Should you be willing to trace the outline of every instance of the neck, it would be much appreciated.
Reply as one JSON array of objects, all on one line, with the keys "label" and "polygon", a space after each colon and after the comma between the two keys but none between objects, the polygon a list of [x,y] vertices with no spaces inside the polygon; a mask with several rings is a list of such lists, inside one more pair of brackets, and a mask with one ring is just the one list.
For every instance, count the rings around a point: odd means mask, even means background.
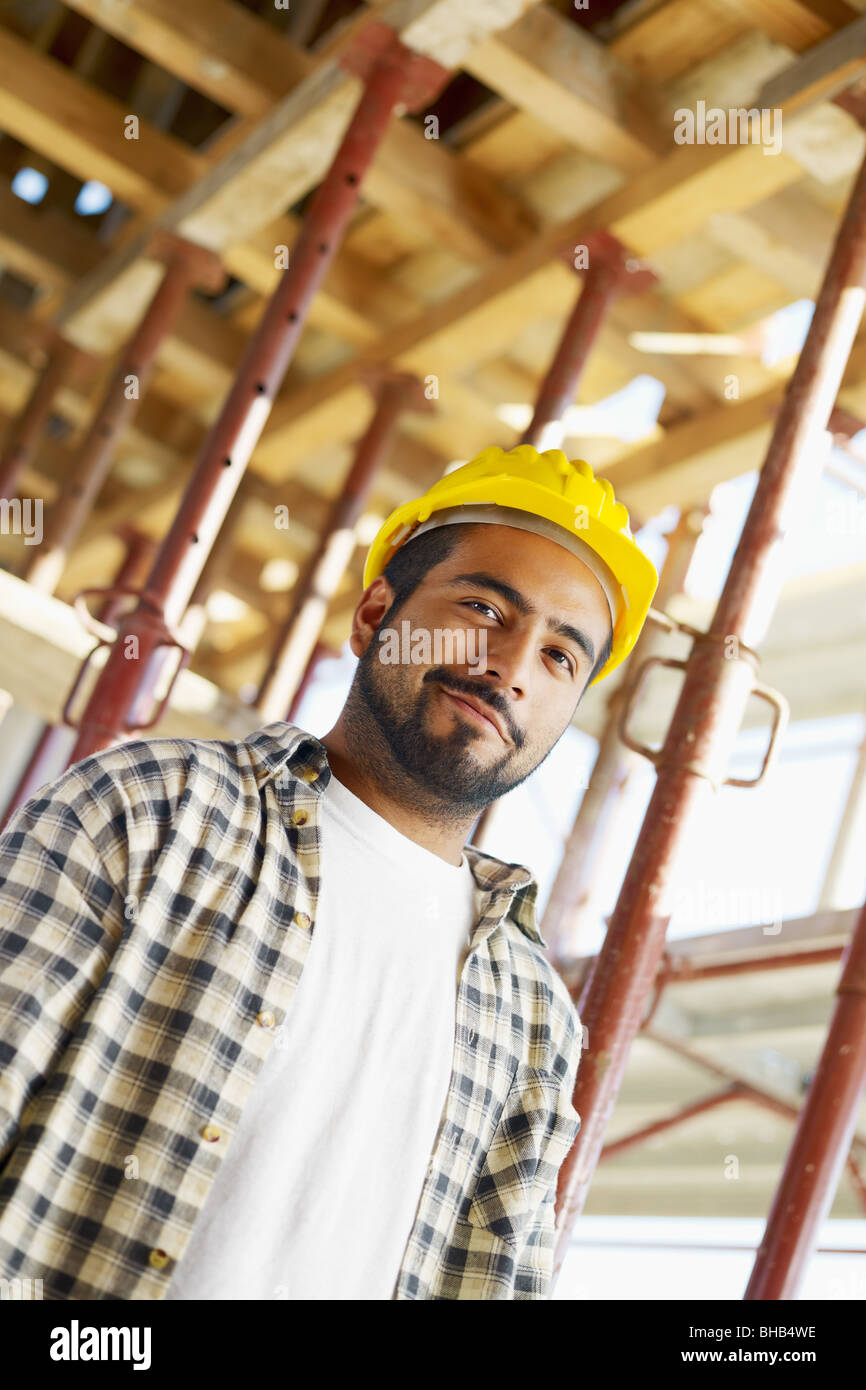
[{"label": "neck", "polygon": [[327,750],[329,765],[341,783],[398,831],[453,866],[460,866],[463,849],[477,819],[477,812],[467,818],[455,818],[453,809],[427,798],[422,805],[419,784],[394,762],[387,749],[379,741],[374,748],[367,739],[356,741],[350,738],[342,715],[321,741]]}]

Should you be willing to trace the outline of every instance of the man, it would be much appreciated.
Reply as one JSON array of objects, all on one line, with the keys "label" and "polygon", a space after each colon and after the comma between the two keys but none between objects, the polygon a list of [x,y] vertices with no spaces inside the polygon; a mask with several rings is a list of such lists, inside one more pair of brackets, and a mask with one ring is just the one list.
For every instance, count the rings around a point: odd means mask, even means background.
[{"label": "man", "polygon": [[[537,886],[529,871],[466,845],[480,810],[529,776],[562,736],[587,685],[615,667],[635,644],[658,578],[632,539],[625,510],[585,463],[525,447],[487,450],[389,518],[371,548],[350,642],[359,664],[342,714],[322,740],[282,722],[237,742],[136,740],[84,760],[23,806],[0,841],[0,1098],[0,1268],[4,1277],[42,1279],[46,1299],[538,1299],[550,1296],[556,1175],[581,1125],[571,1102],[581,1043],[579,1018],[563,983],[546,959],[533,912]],[[472,636],[485,661],[438,662],[422,640],[408,660],[382,659],[391,631]]]}]

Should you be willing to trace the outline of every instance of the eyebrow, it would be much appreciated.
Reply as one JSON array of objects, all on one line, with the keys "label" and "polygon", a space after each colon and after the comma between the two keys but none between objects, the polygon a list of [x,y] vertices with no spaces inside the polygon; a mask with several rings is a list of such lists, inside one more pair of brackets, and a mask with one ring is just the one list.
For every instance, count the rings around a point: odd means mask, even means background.
[{"label": "eyebrow", "polygon": [[[457,575],[445,582],[451,585],[459,585],[464,587],[477,586],[490,589],[497,593],[516,609],[521,615],[528,616],[534,615],[538,610],[520,592],[504,581],[486,572],[479,571]],[[556,619],[548,617],[547,624],[550,632],[569,639],[585,652],[593,668],[596,660],[595,646],[590,637],[581,630],[569,624],[557,622]]]}]

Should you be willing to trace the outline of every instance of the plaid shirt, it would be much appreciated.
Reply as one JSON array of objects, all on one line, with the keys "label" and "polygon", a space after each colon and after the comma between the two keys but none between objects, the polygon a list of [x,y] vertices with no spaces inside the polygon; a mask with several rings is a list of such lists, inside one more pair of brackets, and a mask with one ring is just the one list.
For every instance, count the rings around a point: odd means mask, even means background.
[{"label": "plaid shirt", "polygon": [[[3,1277],[41,1279],[46,1299],[161,1299],[183,1253],[276,1032],[288,1013],[315,929],[320,883],[320,799],[331,776],[324,744],[297,726],[277,722],[240,741],[130,741],[78,763],[21,808],[0,840],[0,1265]],[[529,872],[466,847],[476,889],[477,917],[458,988],[453,1073],[393,1299],[547,1299],[552,1269],[556,1179],[581,1124],[571,1102],[581,1043],[580,1023],[566,987],[545,956],[533,909],[538,886]]]}]

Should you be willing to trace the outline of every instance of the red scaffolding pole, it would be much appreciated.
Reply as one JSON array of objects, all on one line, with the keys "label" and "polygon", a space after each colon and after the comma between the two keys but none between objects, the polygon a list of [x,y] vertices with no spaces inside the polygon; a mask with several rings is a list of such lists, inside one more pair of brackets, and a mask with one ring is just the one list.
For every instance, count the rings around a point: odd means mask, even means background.
[{"label": "red scaffolding pole", "polygon": [[749,645],[762,637],[781,586],[780,549],[789,522],[788,511],[806,478],[815,480],[824,449],[824,433],[862,314],[866,271],[866,160],[858,175],[830,259],[808,334],[776,421],[770,446],[709,633],[695,633],[680,695],[663,748],[644,750],[625,734],[625,723],[643,674],[661,659],[652,658],[641,667],[623,715],[623,733],[629,745],[647,754],[657,766],[657,780],[602,949],[578,1007],[589,1040],[578,1073],[573,1103],[582,1120],[581,1131],[560,1172],[557,1209],[558,1236],[555,1267],[560,1268],[575,1219],[583,1207],[645,1001],[662,957],[669,914],[666,909],[677,856],[682,846],[689,815],[710,786],[748,783],[724,776],[746,702],[752,690],[775,705],[774,731],[761,775],[766,769],[785,711],[777,696],[754,681],[756,654]]},{"label": "red scaffolding pole", "polygon": [[[637,759],[623,749],[619,734],[619,718],[636,660],[614,687],[609,696],[597,756],[565,847],[540,925],[552,959],[558,964],[578,953],[584,925],[599,921],[592,911],[605,847],[616,827],[615,815]],[[651,621],[682,589],[709,508],[704,506],[683,511],[671,536],[650,619],[638,639],[632,656],[644,658],[658,646],[659,636]]]},{"label": "red scaffolding pole", "polygon": [[837,988],[837,1000],[820,1060],[815,1068],[746,1292],[745,1300],[794,1300],[817,1241],[820,1224],[829,1212],[844,1167],[849,1158],[859,1108],[866,1085],[866,909],[864,905],[843,960],[843,968]]},{"label": "red scaffolding pole", "polygon": [[191,289],[195,286],[216,290],[224,283],[225,273],[213,252],[161,230],[152,237],[149,254],[165,262],[165,270],[158,287],[136,330],[123,348],[101,404],[94,417],[48,519],[43,541],[24,574],[27,581],[44,592],[53,592],[61,576],[66,556],[77,538],[110,469],[120,432],[133,418],[151,374],[159,346],[175,322]]},{"label": "red scaffolding pole", "polygon": [[83,355],[55,333],[45,364],[37,376],[28,399],[9,428],[0,459],[0,498],[11,499],[15,494],[17,482],[21,473],[31,462],[51,413],[58,392],[69,381]]},{"label": "red scaffolding pole", "polygon": [[[564,434],[563,417],[574,399],[582,372],[598,334],[614,301],[622,294],[642,293],[658,280],[656,274],[631,255],[620,241],[606,230],[588,234],[584,244],[567,252],[567,263],[576,270],[586,265],[586,275],[579,295],[563,331],[555,353],[539,389],[532,418],[520,438],[520,444],[528,444],[541,451],[549,447],[559,447]],[[471,842],[480,846],[490,829],[496,806],[495,801],[481,813],[472,831]]]},{"label": "red scaffolding pole", "polygon": [[[69,742],[69,730],[61,723],[57,725],[46,724],[26,765],[0,817],[1,831],[19,806],[57,773],[63,750]],[[152,539],[130,526],[123,526],[118,532],[126,547],[124,556],[114,577],[112,595],[102,606],[98,615],[98,622],[109,626],[114,625],[122,608],[124,592],[142,579],[144,569],[149,562],[156,544]]]},{"label": "red scaffolding pole", "polygon": [[[364,90],[326,177],[315,194],[281,280],[245,352],[222,412],[205,440],[177,516],[154,562],[138,604],[123,622],[78,723],[79,735],[70,761],[78,761],[128,733],[155,725],[170,695],[171,685],[148,722],[129,719],[158,649],[179,651],[175,677],[185,658],[175,628],[185,610],[210,549],[231,504],[297,344],[310,305],[332,261],[358,197],[360,185],[397,105],[416,110],[431,100],[449,78],[449,72],[434,61],[407,49],[388,25],[371,20],[339,62],[364,79]],[[67,720],[73,722],[69,704],[84,676],[84,667],[67,703]],[[131,649],[137,659],[125,659]]]},{"label": "red scaffolding pole", "polygon": [[291,723],[295,721],[302,702],[306,693],[316,676],[321,663],[326,660],[339,658],[340,652],[323,642],[319,641],[316,645],[306,668],[302,679],[294,695],[286,717],[287,721]]},{"label": "red scaffolding pole", "polygon": [[292,592],[290,612],[280,631],[269,660],[256,703],[266,720],[282,720],[314,657],[314,650],[328,612],[328,605],[342,579],[355,547],[355,528],[376,477],[392,441],[403,411],[433,409],[417,376],[388,369],[376,369],[370,383],[378,398],[377,408],[357,448],[348,476],[332,505],[314,551]]},{"label": "red scaffolding pole", "polygon": [[562,334],[556,351],[540,387],[531,421],[521,436],[520,443],[530,444],[541,451],[546,447],[558,447],[561,442],[563,417],[573,402],[582,372],[598,334],[614,301],[623,294],[641,293],[657,282],[657,276],[629,253],[620,241],[609,232],[599,231],[588,235],[578,257],[569,251],[569,264],[579,268],[585,258],[587,271],[581,291]]}]

